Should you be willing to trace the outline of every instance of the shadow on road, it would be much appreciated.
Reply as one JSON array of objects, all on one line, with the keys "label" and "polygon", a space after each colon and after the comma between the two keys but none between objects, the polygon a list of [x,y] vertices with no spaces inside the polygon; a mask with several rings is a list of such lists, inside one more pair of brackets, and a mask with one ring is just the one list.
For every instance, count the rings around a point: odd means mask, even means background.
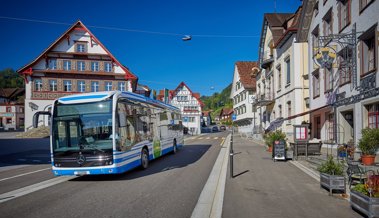
[{"label": "shadow on road", "polygon": [[27,164],[29,165],[46,164],[50,163],[50,148],[49,139],[42,138],[34,139],[0,139],[0,167],[3,166],[22,165]]},{"label": "shadow on road", "polygon": [[75,182],[84,181],[98,181],[121,180],[130,180],[170,170],[185,167],[198,161],[208,150],[212,146],[209,144],[200,145],[194,144],[186,145],[175,154],[171,154],[165,155],[149,163],[149,168],[145,170],[138,168],[122,174],[110,175],[94,175],[82,176],[69,181],[77,181]]}]

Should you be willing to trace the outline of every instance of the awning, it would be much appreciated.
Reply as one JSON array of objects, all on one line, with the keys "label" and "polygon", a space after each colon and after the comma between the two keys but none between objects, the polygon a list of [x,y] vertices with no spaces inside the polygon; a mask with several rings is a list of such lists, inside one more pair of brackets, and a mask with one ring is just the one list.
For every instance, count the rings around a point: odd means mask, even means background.
[{"label": "awning", "polygon": [[298,117],[303,116],[307,114],[309,114],[318,110],[320,110],[324,108],[331,106],[329,105],[324,105],[324,106],[314,109],[304,112],[294,115],[290,116],[286,118],[283,119],[286,120],[290,120]]},{"label": "awning", "polygon": [[284,121],[293,119],[298,117],[303,116],[307,114],[309,114],[318,110],[320,110],[324,108],[331,106],[329,105],[324,105],[324,106],[314,109],[304,112],[294,115],[290,116],[286,118],[280,117],[270,123],[268,127],[264,130],[269,131],[273,131],[280,127],[283,123]]}]

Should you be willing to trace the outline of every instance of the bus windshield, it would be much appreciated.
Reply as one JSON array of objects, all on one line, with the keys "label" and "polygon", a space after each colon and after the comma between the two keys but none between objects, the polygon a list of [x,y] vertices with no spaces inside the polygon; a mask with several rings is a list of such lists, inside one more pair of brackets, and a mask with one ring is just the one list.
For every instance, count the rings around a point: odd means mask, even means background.
[{"label": "bus windshield", "polygon": [[53,152],[56,153],[72,151],[74,152],[86,150],[93,150],[99,152],[106,152],[113,148],[112,143],[112,102],[110,99],[105,101],[88,103],[72,104],[58,104],[55,106],[53,118]]}]

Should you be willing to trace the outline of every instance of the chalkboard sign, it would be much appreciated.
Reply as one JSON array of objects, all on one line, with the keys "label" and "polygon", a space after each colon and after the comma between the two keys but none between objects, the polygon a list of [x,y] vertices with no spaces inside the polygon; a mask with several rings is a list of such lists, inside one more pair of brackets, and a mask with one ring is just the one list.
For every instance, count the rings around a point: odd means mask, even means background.
[{"label": "chalkboard sign", "polygon": [[275,141],[273,147],[273,155],[274,161],[277,160],[286,160],[286,152],[285,147],[286,149],[286,144],[284,140],[277,140],[279,141]]}]

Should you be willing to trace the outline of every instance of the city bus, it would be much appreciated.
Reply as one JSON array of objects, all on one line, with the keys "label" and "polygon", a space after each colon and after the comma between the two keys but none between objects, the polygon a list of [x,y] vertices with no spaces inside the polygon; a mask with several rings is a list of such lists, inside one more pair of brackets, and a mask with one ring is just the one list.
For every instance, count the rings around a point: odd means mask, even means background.
[{"label": "city bus", "polygon": [[52,170],[54,175],[58,176],[65,175],[119,174],[140,166],[142,169],[146,169],[150,161],[168,153],[176,153],[178,149],[184,145],[183,128],[180,111],[178,108],[144,96],[130,92],[110,91],[72,95],[59,98],[54,101],[51,112],[43,111],[37,112],[33,118],[33,126],[37,128],[39,115],[50,115],[50,141]]}]

